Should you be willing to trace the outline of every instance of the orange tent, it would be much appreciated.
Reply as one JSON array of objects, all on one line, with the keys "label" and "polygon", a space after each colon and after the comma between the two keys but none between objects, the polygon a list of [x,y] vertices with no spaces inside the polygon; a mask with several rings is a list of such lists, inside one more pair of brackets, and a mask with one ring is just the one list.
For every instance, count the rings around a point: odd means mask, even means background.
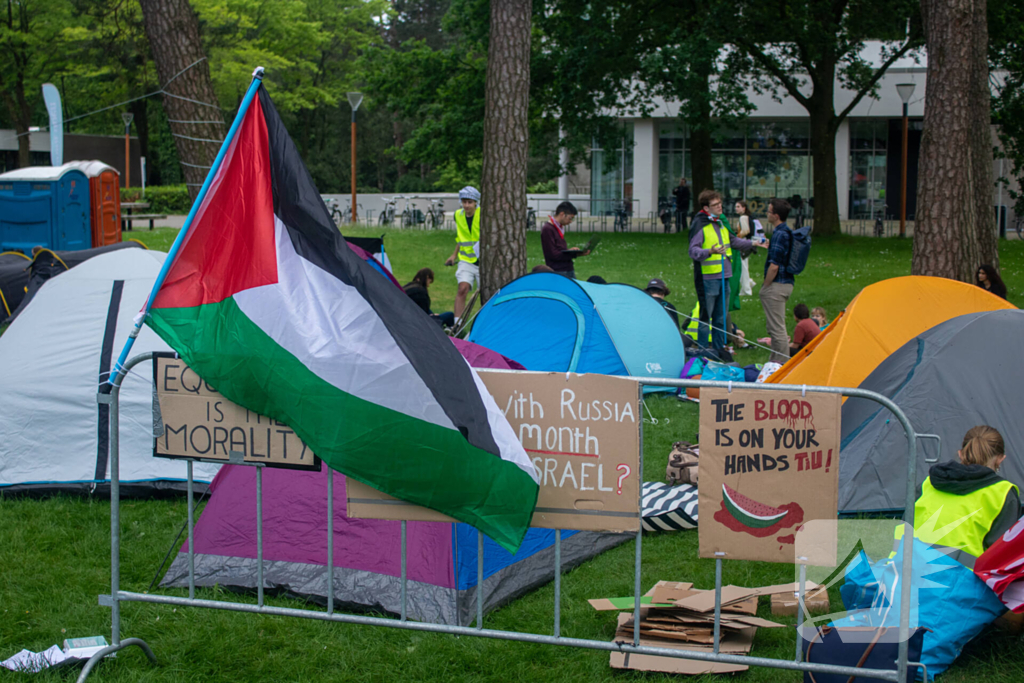
[{"label": "orange tent", "polygon": [[919,276],[907,276],[882,281],[866,287],[856,296],[843,313],[769,378],[768,382],[780,384],[802,384],[841,387],[857,387],[887,357],[913,338],[931,328],[954,317],[975,312],[1016,308],[1012,304],[974,285],[943,278]]}]

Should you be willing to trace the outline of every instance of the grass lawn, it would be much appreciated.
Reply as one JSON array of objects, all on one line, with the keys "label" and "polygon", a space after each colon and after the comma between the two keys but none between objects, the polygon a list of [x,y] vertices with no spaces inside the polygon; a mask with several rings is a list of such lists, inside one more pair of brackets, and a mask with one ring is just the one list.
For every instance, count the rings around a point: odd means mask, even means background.
[{"label": "grass lawn", "polygon": [[[213,611],[127,603],[122,610],[122,635],[145,638],[161,661],[155,668],[134,648],[98,668],[94,681],[393,681],[397,680],[532,681],[660,680],[668,677],[611,671],[607,653]],[[0,660],[23,648],[41,650],[67,637],[109,633],[109,610],[97,606],[96,594],[109,592],[109,506],[105,501],[74,498],[16,500],[0,498]],[[845,237],[815,240],[808,272],[799,278],[792,302],[824,306],[832,318],[863,287],[878,280],[910,273],[910,241]],[[606,234],[596,253],[578,263],[578,276],[600,275],[608,281],[644,286],[651,277],[663,278],[673,291],[670,298],[681,311],[693,307],[692,275],[682,235]],[[565,636],[610,640],[614,632],[614,613],[592,611],[585,599],[631,594],[634,547],[632,541],[569,572],[563,579],[562,632]],[[128,501],[123,504],[122,589],[144,592],[186,514],[184,500],[170,501]],[[399,282],[407,282],[420,267],[433,267],[438,278],[431,290],[435,311],[450,310],[455,291],[454,270],[441,265],[454,248],[454,233],[387,230],[386,244]],[[697,532],[644,535],[644,589],[660,579],[694,581],[699,588],[714,587],[714,562],[697,559]],[[943,681],[1024,681],[1024,648],[1019,637],[992,630],[968,646]],[[644,425],[646,480],[663,480],[667,454],[674,440],[696,438],[698,407],[665,397],[647,400],[654,422]],[[553,588],[548,585],[485,617],[485,624],[492,628],[550,633]],[[732,561],[724,563],[724,584],[757,585],[794,580],[793,566]],[[1002,242],[1002,271],[1012,303],[1024,304],[1024,242]],[[759,630],[752,654],[780,658],[793,657],[793,632],[788,629]],[[751,339],[765,335],[763,314],[756,296],[746,300],[734,319]],[[767,668],[735,675],[745,681],[799,681],[802,675]],[[76,672],[59,670],[36,675],[0,674],[13,681],[70,681]],[[138,234],[152,248],[167,249],[175,234],[171,229]],[[539,235],[529,234],[529,265],[541,262]],[[750,349],[737,354],[741,363],[765,361],[768,352]],[[270,605],[301,606],[297,600],[270,597]],[[751,273],[761,273],[763,252],[752,260]],[[224,596],[223,590],[202,589],[199,597]],[[358,231],[362,236],[379,235],[378,229]],[[840,604],[837,591],[832,593],[833,609]],[[766,603],[758,614],[769,617]]]}]

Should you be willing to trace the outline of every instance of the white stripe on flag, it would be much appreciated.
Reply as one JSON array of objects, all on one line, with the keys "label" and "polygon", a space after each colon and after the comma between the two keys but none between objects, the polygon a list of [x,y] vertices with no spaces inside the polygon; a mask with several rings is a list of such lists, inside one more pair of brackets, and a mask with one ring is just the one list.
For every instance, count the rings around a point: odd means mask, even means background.
[{"label": "white stripe on flag", "polygon": [[395,342],[381,320],[359,292],[297,254],[284,224],[275,215],[278,283],[244,290],[233,296],[242,312],[277,343],[301,362],[317,376],[342,391],[373,403],[449,429],[455,427]]}]

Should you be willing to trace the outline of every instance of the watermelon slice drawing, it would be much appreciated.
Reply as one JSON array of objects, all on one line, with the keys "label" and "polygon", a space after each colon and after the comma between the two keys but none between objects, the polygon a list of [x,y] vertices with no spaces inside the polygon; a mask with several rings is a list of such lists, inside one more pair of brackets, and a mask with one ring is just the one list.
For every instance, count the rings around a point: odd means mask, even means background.
[{"label": "watermelon slice drawing", "polygon": [[723,501],[726,508],[737,521],[750,528],[766,528],[774,525],[788,515],[789,511],[767,505],[751,499],[732,489],[727,485],[723,483]]}]

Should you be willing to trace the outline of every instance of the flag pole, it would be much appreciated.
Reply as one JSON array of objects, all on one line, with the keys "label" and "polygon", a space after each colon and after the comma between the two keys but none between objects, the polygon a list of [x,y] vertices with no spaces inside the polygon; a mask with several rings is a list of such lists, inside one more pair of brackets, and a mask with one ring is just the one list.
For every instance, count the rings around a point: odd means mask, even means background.
[{"label": "flag pole", "polygon": [[258,67],[254,70],[252,81],[245,94],[232,124],[196,198],[192,205],[184,223],[171,247],[155,281],[150,294],[142,310],[134,319],[134,325],[127,341],[109,375],[106,382],[101,382],[100,393],[109,393],[111,388],[118,385],[124,374],[124,364],[127,360],[135,340],[138,336],[155,296],[163,284],[167,274],[192,224],[194,219],[206,196],[214,178],[217,174],[228,149],[251,103],[255,97],[263,78],[264,68]]}]

